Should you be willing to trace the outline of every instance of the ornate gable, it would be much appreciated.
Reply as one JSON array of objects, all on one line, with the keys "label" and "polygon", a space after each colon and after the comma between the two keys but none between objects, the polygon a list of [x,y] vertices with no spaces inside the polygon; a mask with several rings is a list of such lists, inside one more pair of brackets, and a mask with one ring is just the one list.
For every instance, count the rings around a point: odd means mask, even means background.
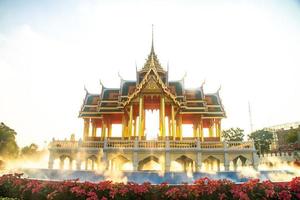
[{"label": "ornate gable", "polygon": [[128,98],[123,104],[124,107],[130,103],[135,97],[142,92],[149,93],[149,92],[154,93],[163,93],[168,97],[176,104],[179,106],[180,106],[180,101],[179,103],[176,99],[176,96],[172,94],[170,90],[164,83],[161,79],[155,68],[150,68],[142,80],[136,88],[135,90]]}]

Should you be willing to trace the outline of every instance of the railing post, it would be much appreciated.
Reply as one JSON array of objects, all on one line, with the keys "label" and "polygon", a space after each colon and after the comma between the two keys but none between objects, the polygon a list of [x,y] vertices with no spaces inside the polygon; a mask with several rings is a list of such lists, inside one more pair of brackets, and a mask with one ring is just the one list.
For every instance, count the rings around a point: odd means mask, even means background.
[{"label": "railing post", "polygon": [[199,137],[197,140],[197,149],[201,149],[201,143]]},{"label": "railing post", "polygon": [[107,138],[105,138],[104,141],[103,148],[106,149],[107,147]]},{"label": "railing post", "polygon": [[169,138],[166,138],[165,142],[165,146],[166,150],[168,150],[169,152],[170,148],[170,143]]},{"label": "railing post", "polygon": [[136,137],[134,141],[134,149],[138,149],[139,147],[139,141],[137,137]]}]

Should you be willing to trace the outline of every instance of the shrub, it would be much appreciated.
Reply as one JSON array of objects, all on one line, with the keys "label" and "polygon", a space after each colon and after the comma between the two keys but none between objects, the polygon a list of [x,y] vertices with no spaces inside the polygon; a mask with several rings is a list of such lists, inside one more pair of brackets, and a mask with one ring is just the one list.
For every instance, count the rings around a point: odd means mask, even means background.
[{"label": "shrub", "polygon": [[106,200],[110,199],[123,200],[131,199],[146,200],[166,199],[171,200],[184,199],[191,200],[195,199],[200,200],[212,200],[216,199],[223,200],[240,200],[272,199],[287,200],[300,199],[300,177],[295,178],[291,181],[286,183],[274,183],[270,181],[261,182],[256,178],[242,184],[236,184],[228,180],[212,180],[208,178],[202,178],[194,182],[194,184],[168,185],[166,182],[159,185],[152,185],[148,183],[139,184],[130,182],[128,183],[114,183],[110,181],[103,181],[98,183],[82,182],[78,182],[78,180],[60,181],[42,181],[23,178],[21,174],[8,174],[0,177],[0,200],[2,196],[7,198],[11,198],[27,200],[86,200]]}]

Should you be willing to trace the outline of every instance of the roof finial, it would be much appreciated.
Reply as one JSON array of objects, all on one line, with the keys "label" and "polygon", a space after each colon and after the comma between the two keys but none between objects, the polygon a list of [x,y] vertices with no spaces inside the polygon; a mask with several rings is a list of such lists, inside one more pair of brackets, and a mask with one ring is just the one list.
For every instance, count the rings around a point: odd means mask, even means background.
[{"label": "roof finial", "polygon": [[89,95],[88,89],[87,91],[86,85],[84,85],[84,89],[87,95],[88,93]]},{"label": "roof finial", "polygon": [[122,80],[124,80],[120,73],[120,71],[118,71],[118,77]]},{"label": "roof finial", "polygon": [[105,87],[101,79],[99,79],[99,82],[102,88],[106,88]]},{"label": "roof finial", "polygon": [[218,95],[221,89],[221,86],[223,85],[220,85],[217,91],[217,93]]},{"label": "roof finial", "polygon": [[203,88],[204,84],[206,83],[206,79],[204,79],[203,82],[202,82],[200,87]]}]

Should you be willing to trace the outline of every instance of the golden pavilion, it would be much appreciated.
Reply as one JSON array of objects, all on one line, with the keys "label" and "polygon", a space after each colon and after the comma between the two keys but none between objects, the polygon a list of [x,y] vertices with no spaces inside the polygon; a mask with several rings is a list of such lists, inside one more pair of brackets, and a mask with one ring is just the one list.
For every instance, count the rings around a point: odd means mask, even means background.
[{"label": "golden pavilion", "polygon": [[235,169],[238,163],[245,165],[257,166],[258,162],[253,142],[228,142],[222,141],[221,132],[221,122],[226,115],[218,90],[216,93],[208,94],[204,93],[204,83],[195,89],[186,89],[184,85],[184,79],[176,81],[169,80],[169,70],[162,67],[155,52],[152,37],[152,44],[150,53],[143,67],[136,71],[136,80],[124,80],[120,76],[120,88],[108,88],[101,83],[101,93],[91,94],[86,90],[85,98],[78,116],[83,119],[84,130],[82,139],[76,141],[73,135],[70,140],[53,140],[49,145],[50,156],[49,161],[49,169],[55,168],[83,170],[95,170],[102,168],[109,170],[139,171],[143,170],[168,171],[184,171],[199,172],[203,170],[215,171]]}]

